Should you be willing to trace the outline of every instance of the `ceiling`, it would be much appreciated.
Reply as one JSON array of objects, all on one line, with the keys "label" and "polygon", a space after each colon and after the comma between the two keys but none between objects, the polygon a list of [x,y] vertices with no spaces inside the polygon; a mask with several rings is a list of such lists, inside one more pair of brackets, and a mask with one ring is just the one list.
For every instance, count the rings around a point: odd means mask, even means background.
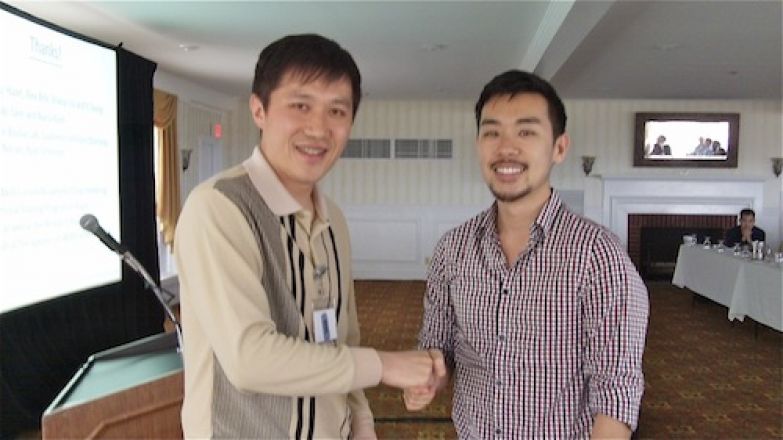
[{"label": "ceiling", "polygon": [[242,97],[248,93],[259,49],[283,35],[295,33],[319,33],[334,39],[353,54],[362,72],[364,90],[371,99],[475,99],[483,85],[494,75],[511,68],[530,69],[551,80],[565,98],[692,99],[781,99],[782,1],[606,1],[584,0],[524,1],[396,1],[181,2],[115,1],[44,2],[10,1],[6,3],[40,18],[112,45],[123,43],[123,47],[158,63],[158,69],[225,94]]}]

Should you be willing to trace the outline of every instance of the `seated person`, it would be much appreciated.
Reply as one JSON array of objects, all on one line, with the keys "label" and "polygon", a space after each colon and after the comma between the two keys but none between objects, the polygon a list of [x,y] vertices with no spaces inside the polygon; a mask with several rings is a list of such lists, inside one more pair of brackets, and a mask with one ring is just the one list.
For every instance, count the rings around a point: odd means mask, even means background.
[{"label": "seated person", "polygon": [[713,141],[712,148],[712,154],[715,155],[727,155],[726,150],[721,147],[720,142],[716,140],[717,141]]},{"label": "seated person", "polygon": [[653,155],[671,155],[671,149],[669,145],[665,143],[666,137],[662,135],[657,138],[657,141],[652,150],[650,154]]},{"label": "seated person", "polygon": [[756,240],[761,241],[765,241],[765,233],[762,229],[755,227],[755,212],[751,209],[743,209],[740,213],[740,224],[732,228],[727,231],[724,240],[725,246],[732,247],[736,244],[743,246],[750,246],[752,242]]},{"label": "seated person", "polygon": [[[695,155],[707,155],[710,150],[711,152],[712,144],[712,140],[711,138],[707,138],[702,144],[702,142],[697,146],[692,154]],[[702,139],[701,137],[700,140]]]}]

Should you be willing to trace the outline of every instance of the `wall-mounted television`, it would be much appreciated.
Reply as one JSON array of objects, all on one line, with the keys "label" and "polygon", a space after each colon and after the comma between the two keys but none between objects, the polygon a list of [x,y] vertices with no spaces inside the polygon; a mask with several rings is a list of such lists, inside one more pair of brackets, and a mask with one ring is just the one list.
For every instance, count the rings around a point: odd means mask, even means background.
[{"label": "wall-mounted television", "polygon": [[634,157],[634,166],[685,167],[699,167],[736,168],[738,165],[739,113],[636,113],[635,124]]}]

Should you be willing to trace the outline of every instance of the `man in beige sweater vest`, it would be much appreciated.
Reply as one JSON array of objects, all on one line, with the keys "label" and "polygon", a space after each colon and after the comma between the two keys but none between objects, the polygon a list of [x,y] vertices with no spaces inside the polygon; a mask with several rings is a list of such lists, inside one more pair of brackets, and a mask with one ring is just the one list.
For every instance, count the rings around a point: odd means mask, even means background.
[{"label": "man in beige sweater vest", "polygon": [[219,174],[195,188],[185,204],[176,230],[175,251],[181,286],[181,308],[184,337],[185,396],[181,415],[185,437],[274,438],[375,438],[373,417],[362,389],[382,383],[401,388],[423,385],[446,373],[440,351],[381,352],[359,346],[359,331],[351,267],[351,252],[346,222],[338,207],[318,191],[317,184],[339,158],[348,139],[361,96],[360,74],[350,54],[332,41],[314,34],[284,37],[265,48],[258,59],[250,102],[251,115],[261,134],[260,144],[245,162]]}]

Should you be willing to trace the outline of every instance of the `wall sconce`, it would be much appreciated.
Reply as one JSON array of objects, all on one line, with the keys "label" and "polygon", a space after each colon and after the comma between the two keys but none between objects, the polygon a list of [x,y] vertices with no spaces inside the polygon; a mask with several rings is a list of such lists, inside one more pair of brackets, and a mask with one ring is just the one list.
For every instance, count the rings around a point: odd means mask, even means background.
[{"label": "wall sconce", "polygon": [[595,161],[595,156],[581,156],[582,164],[582,169],[584,172],[587,177],[591,172]]},{"label": "wall sconce", "polygon": [[192,149],[180,149],[182,164],[182,170],[185,171],[189,168],[191,156],[193,151]]},{"label": "wall sconce", "polygon": [[772,157],[771,160],[773,165],[772,166],[773,172],[776,177],[779,177],[781,173],[783,170],[783,157]]}]

